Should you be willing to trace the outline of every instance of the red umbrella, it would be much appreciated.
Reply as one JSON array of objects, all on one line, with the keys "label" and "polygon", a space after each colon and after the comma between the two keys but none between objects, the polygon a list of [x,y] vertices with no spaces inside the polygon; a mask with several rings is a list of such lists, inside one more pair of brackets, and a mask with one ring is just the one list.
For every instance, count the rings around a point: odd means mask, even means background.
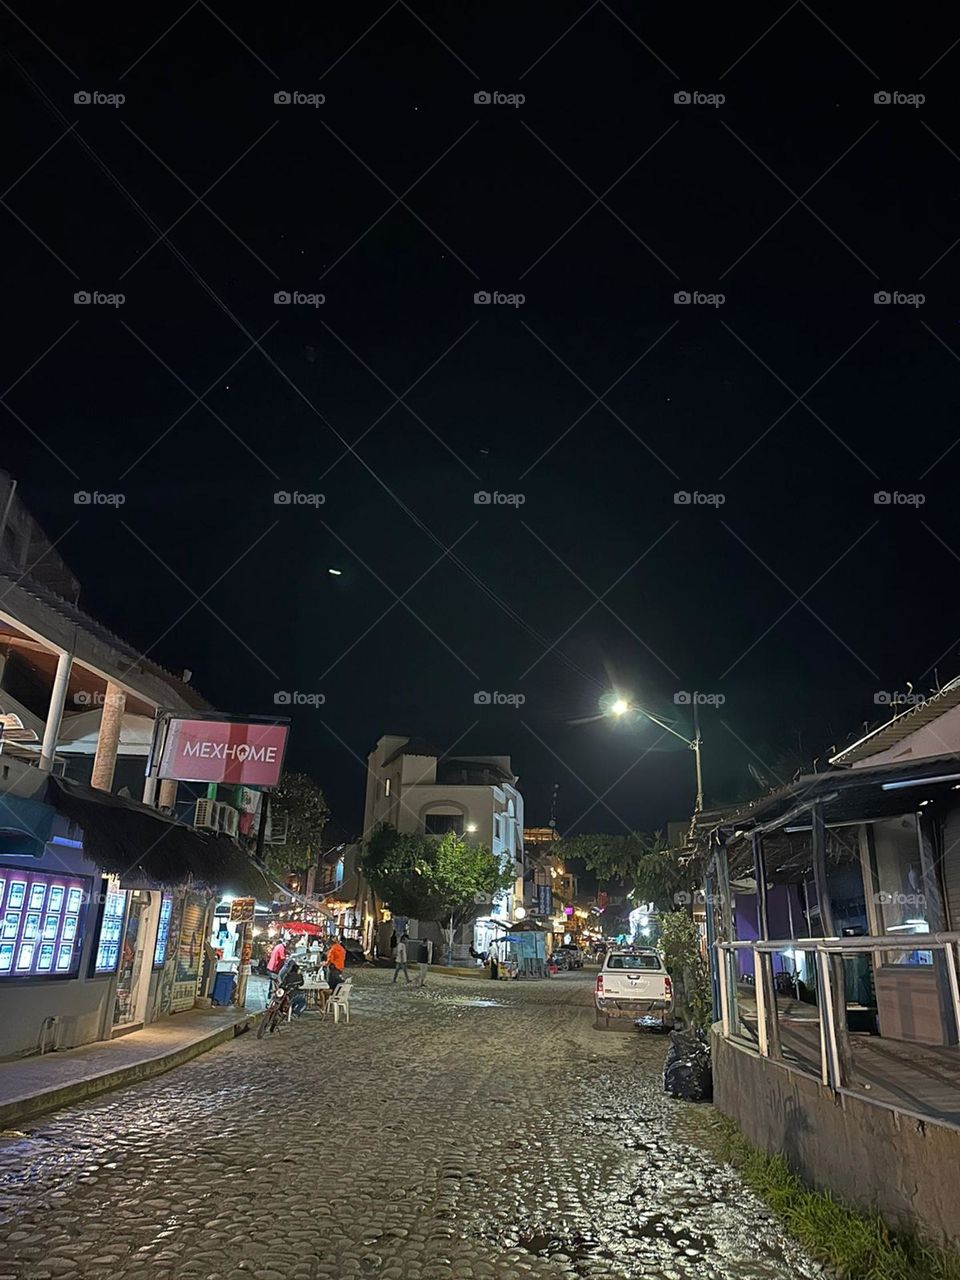
[{"label": "red umbrella", "polygon": [[312,923],[299,921],[284,922],[280,927],[283,931],[291,933],[298,933],[314,935],[321,935],[323,931],[320,926]]}]

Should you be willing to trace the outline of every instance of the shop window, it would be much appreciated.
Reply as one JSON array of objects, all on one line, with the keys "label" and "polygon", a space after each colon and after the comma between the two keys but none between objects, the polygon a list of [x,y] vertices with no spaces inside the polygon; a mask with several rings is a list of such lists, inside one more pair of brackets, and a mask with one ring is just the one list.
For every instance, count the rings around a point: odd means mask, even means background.
[{"label": "shop window", "polygon": [[91,879],[24,870],[20,867],[0,866],[0,978],[76,977],[79,966],[85,913],[90,900]]},{"label": "shop window", "polygon": [[436,835],[440,836],[453,832],[459,835],[463,834],[464,824],[464,819],[462,814],[433,813],[425,815],[425,834],[430,835]]},{"label": "shop window", "polygon": [[160,911],[154,955],[154,969],[163,968],[166,962],[173,903],[172,894],[163,894]]},{"label": "shop window", "polygon": [[101,918],[99,939],[93,972],[98,975],[107,975],[116,973],[121,955],[123,925],[127,899],[127,891],[120,889],[109,889],[105,896],[103,913]]},{"label": "shop window", "polygon": [[[873,824],[872,849],[875,891],[873,896],[880,933],[904,936],[928,934],[930,930],[927,902],[924,894],[916,819],[909,815],[904,817]],[[932,965],[932,952],[920,949],[884,953],[884,962],[888,964]]]}]

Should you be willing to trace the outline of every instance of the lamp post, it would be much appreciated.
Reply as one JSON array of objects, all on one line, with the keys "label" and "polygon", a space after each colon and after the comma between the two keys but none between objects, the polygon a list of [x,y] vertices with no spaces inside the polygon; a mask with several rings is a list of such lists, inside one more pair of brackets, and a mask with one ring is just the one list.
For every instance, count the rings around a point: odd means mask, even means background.
[{"label": "lamp post", "polygon": [[703,785],[700,730],[698,708],[695,700],[693,704],[694,726],[694,737],[689,739],[647,709],[635,705],[619,695],[609,706],[609,713],[616,718],[620,718],[630,712],[641,714],[663,729],[682,741],[694,752],[696,773],[696,791],[695,813],[701,813],[703,809]]}]

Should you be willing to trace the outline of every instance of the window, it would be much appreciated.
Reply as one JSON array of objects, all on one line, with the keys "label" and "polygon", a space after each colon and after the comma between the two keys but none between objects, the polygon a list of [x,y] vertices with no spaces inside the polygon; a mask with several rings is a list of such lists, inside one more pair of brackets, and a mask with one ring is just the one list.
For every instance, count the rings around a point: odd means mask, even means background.
[{"label": "window", "polygon": [[384,786],[384,796],[389,797],[391,793],[391,780],[389,777],[385,779]]},{"label": "window", "polygon": [[94,970],[97,975],[114,974],[117,970],[121,953],[123,927],[127,898],[127,891],[122,889],[111,889],[106,893]]},{"label": "window", "polygon": [[464,822],[463,815],[459,813],[455,814],[434,813],[425,815],[425,834],[430,835],[442,835],[452,832],[463,835]]},{"label": "window", "polygon": [[79,966],[84,918],[90,899],[90,879],[36,872],[17,867],[0,866],[0,977],[75,977]]},{"label": "window", "polygon": [[652,971],[661,971],[662,967],[659,957],[654,954],[639,954],[635,955],[613,955],[608,958],[607,968],[611,970]]},{"label": "window", "polygon": [[172,895],[164,893],[162,899],[155,946],[154,961],[154,968],[162,968],[166,960],[173,901]]}]

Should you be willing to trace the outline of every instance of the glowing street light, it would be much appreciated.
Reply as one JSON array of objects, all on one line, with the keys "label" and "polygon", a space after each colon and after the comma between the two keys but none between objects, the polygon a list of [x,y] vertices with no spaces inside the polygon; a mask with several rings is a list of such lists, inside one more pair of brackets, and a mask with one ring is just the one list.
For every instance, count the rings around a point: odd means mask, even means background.
[{"label": "glowing street light", "polygon": [[627,713],[630,709],[630,705],[624,698],[617,698],[612,704],[609,711],[615,716],[619,717]]}]

